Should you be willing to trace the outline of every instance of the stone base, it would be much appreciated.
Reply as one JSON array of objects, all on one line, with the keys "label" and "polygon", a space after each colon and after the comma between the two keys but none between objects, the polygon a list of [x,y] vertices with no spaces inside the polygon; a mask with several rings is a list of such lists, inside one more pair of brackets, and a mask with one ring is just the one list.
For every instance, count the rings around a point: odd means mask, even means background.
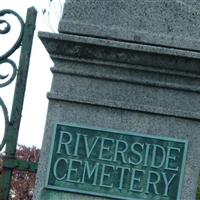
[{"label": "stone base", "polygon": [[55,124],[58,123],[73,123],[86,126],[110,129],[117,131],[122,131],[135,132],[150,135],[181,139],[188,141],[188,150],[181,196],[181,200],[195,199],[197,185],[199,173],[200,159],[200,139],[199,135],[200,125],[200,87],[199,54],[191,51],[185,51],[174,49],[143,45],[132,43],[122,42],[61,34],[54,34],[40,33],[40,36],[56,66],[51,69],[54,75],[51,90],[48,94],[49,101],[49,106],[46,125],[37,177],[35,195],[34,199],[46,199],[50,200],[61,199],[79,199],[77,200],[107,199],[97,197],[64,192],[53,191],[45,188],[46,171],[48,163],[50,149],[50,145]]}]

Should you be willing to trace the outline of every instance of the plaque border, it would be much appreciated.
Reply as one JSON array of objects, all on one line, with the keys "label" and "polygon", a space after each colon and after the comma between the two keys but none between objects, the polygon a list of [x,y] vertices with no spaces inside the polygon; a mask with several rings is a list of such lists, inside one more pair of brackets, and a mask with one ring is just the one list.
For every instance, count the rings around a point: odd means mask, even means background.
[{"label": "plaque border", "polygon": [[184,143],[185,149],[184,147],[182,166],[181,165],[180,175],[179,188],[178,186],[177,198],[174,200],[180,200],[183,183],[185,167],[186,167],[187,154],[188,150],[188,140],[184,139],[180,139],[172,138],[165,136],[150,135],[141,133],[126,131],[124,131],[116,129],[102,128],[91,126],[80,125],[75,123],[63,123],[57,122],[59,123],[54,124],[54,128],[52,137],[51,141],[50,152],[48,158],[48,163],[46,176],[45,180],[45,184],[44,188],[54,190],[65,192],[70,192],[87,195],[92,195],[98,197],[104,197],[121,200],[143,200],[141,199],[135,198],[123,197],[107,194],[100,193],[96,192],[91,192],[78,189],[64,188],[56,186],[49,185],[48,183],[50,171],[50,169],[52,161],[52,157],[54,145],[56,134],[56,130],[58,125],[71,127],[78,128],[88,129],[92,130],[103,131],[112,133],[117,134],[121,134],[135,136],[139,136],[149,138],[171,141],[176,142],[180,142]]}]

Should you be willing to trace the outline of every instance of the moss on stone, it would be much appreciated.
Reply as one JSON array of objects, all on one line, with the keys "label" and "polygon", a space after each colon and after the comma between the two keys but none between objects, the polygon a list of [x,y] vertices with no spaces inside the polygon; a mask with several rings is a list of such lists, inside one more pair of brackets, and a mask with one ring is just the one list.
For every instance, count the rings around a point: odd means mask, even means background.
[{"label": "moss on stone", "polygon": [[200,179],[199,177],[199,182],[197,190],[196,199],[196,200],[200,200]]}]

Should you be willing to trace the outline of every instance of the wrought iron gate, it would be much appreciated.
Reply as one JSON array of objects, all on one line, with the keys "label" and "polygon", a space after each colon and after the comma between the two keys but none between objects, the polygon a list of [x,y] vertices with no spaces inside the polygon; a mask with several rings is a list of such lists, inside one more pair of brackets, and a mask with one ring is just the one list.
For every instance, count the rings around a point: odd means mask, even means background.
[{"label": "wrought iron gate", "polygon": [[[1,75],[0,73],[0,78],[3,83],[0,83],[0,88],[7,87],[16,77],[16,82],[13,100],[12,105],[12,109],[10,115],[9,115],[7,107],[2,98],[0,96],[0,106],[3,112],[5,123],[5,127],[3,139],[0,144],[0,153],[5,146],[5,154],[3,157],[3,172],[0,176],[0,200],[6,200],[9,198],[9,194],[10,188],[13,169],[29,171],[36,172],[37,168],[37,164],[35,163],[20,160],[15,157],[20,123],[23,105],[26,84],[28,71],[33,38],[37,13],[34,7],[28,9],[25,24],[21,17],[15,12],[11,10],[7,9],[0,11],[0,16],[1,18],[7,14],[15,16],[18,20],[20,24],[21,28],[20,33],[18,38],[12,47],[7,52],[0,56],[0,68],[4,64],[8,64],[12,69],[12,75]],[[18,67],[14,61],[9,58],[20,46],[21,48],[20,58],[19,62]],[[11,25],[5,20],[0,19],[0,25],[4,24],[5,27],[2,31],[0,28],[0,34],[7,34],[11,29]],[[1,43],[0,46],[1,49]]]}]

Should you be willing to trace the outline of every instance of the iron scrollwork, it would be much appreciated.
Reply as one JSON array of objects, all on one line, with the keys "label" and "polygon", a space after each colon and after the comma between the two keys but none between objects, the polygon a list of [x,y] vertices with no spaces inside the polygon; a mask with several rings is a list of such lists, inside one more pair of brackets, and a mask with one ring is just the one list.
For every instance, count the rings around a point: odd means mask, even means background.
[{"label": "iron scrollwork", "polygon": [[[1,18],[8,14],[11,15],[12,15],[17,18],[17,19],[20,24],[20,31],[18,36],[16,40],[13,45],[9,48],[9,50],[4,53],[2,54],[4,55],[0,55],[0,68],[1,68],[6,65],[11,67],[12,68],[12,72],[5,75],[2,75],[0,72],[0,79],[2,82],[3,83],[0,82],[0,88],[6,87],[7,86],[14,80],[17,75],[17,66],[15,62],[9,58],[20,46],[21,45],[24,31],[24,22],[20,15],[14,11],[9,9],[0,10],[0,25],[5,28],[0,29],[0,36],[1,36],[10,32],[12,27],[11,28],[11,24],[6,20],[2,19]],[[5,103],[1,97],[0,98],[0,108],[2,109],[4,117],[5,125],[3,138],[0,144],[0,151],[2,150],[6,143],[6,134],[9,124],[9,117],[8,110]]]}]

